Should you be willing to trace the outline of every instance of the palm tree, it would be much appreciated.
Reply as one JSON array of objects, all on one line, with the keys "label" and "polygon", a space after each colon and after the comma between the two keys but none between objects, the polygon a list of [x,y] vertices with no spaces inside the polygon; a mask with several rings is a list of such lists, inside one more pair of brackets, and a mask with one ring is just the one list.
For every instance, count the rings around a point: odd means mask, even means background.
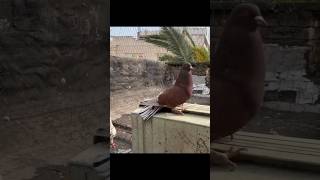
[{"label": "palm tree", "polygon": [[208,49],[204,47],[199,46],[195,46],[194,48],[193,46],[193,58],[197,61],[195,62],[202,63],[209,63],[210,56],[209,53]]},{"label": "palm tree", "polygon": [[192,46],[193,58],[194,59],[198,62],[201,63],[205,62],[209,62],[209,59],[210,57],[208,49],[202,46],[197,46],[194,42],[191,36],[188,32],[186,28],[184,28],[182,32],[185,36],[190,42]]},{"label": "palm tree", "polygon": [[[193,53],[194,42],[192,41],[191,37],[188,32],[184,29],[181,34],[179,31],[172,27],[162,27],[159,34],[142,37],[142,39],[149,43],[151,43],[156,45],[167,49],[167,50],[173,54],[174,55],[164,55],[165,58],[171,61],[175,61],[176,63],[187,62],[193,63],[194,62]],[[186,36],[189,36],[189,42]]]}]

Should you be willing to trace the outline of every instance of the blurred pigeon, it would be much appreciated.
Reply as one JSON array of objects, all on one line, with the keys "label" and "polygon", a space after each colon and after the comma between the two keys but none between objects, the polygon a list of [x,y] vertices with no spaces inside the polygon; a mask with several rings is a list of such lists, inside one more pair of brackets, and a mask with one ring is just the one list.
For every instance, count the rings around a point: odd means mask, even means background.
[{"label": "blurred pigeon", "polygon": [[[265,64],[262,38],[258,27],[261,25],[267,25],[260,12],[259,8],[253,4],[246,3],[241,4],[234,8],[226,24],[216,51],[213,61],[214,72],[213,93],[213,102],[210,102],[214,105],[213,120],[211,123],[211,134],[210,132],[211,141],[231,135],[248,123],[258,111],[263,101],[264,90]],[[211,157],[220,154],[217,152],[211,152]],[[230,151],[228,156],[219,156],[229,158],[231,153]],[[234,168],[235,166],[231,163],[227,164]],[[239,151],[234,152],[239,154]]]}]

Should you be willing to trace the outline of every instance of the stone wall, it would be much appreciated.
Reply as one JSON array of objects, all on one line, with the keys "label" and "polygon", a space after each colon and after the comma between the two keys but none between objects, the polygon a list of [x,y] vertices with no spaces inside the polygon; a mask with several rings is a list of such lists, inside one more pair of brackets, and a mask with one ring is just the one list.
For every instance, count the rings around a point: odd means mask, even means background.
[{"label": "stone wall", "polygon": [[298,112],[320,112],[319,96],[320,94],[320,86],[314,83],[314,82],[307,78],[306,66],[307,62],[305,57],[310,51],[310,47],[304,46],[298,46],[284,47],[274,44],[265,44],[265,55],[267,62],[267,66],[265,90],[265,101],[264,105],[267,107],[274,108],[280,110],[286,110]]},{"label": "stone wall", "polygon": [[[160,61],[158,61],[143,59],[128,58],[111,56],[110,59],[110,87],[111,91],[115,91],[127,89],[142,88],[146,87],[159,86],[160,88],[164,88],[173,83],[177,77],[180,71],[181,66],[168,65]],[[194,66],[193,75],[193,82],[195,86],[201,84],[206,84],[204,76],[205,74],[206,65],[202,66]],[[196,93],[196,91],[193,92]]]},{"label": "stone wall", "polygon": [[[265,106],[281,110],[303,112],[320,112],[320,63],[319,59],[320,37],[319,17],[320,11],[320,4],[302,3],[273,3],[263,0],[249,0],[246,2],[253,2],[259,6],[265,19],[270,26],[261,29],[262,34],[265,44],[265,55],[267,63]],[[236,0],[230,1],[225,1],[211,0],[212,15],[212,23],[213,27],[211,33],[212,42],[213,47],[217,45],[225,23],[228,16],[234,6],[240,2]]]},{"label": "stone wall", "polygon": [[159,61],[141,59],[123,58],[111,56],[110,59],[110,87],[111,91],[123,90],[124,89],[140,88],[154,86],[165,86],[173,82],[174,78],[174,68],[170,67]]},{"label": "stone wall", "polygon": [[76,0],[72,1],[52,0],[35,1],[33,0],[12,0],[14,1],[0,0],[0,84],[1,94],[11,94],[22,90],[35,89],[45,89],[49,87],[57,87],[74,84],[78,84],[75,89],[85,89],[100,86],[105,86],[106,68],[106,32],[108,20],[106,16],[107,2],[102,0]]}]

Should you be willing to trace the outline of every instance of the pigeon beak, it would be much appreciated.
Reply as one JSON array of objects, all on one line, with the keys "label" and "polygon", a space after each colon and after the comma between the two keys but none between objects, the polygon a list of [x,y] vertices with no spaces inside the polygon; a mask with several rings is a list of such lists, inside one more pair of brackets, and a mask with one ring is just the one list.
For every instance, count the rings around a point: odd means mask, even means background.
[{"label": "pigeon beak", "polygon": [[193,70],[194,69],[191,65],[190,68],[190,70]]},{"label": "pigeon beak", "polygon": [[268,24],[262,16],[257,16],[254,18],[257,24],[261,26],[268,26]]}]

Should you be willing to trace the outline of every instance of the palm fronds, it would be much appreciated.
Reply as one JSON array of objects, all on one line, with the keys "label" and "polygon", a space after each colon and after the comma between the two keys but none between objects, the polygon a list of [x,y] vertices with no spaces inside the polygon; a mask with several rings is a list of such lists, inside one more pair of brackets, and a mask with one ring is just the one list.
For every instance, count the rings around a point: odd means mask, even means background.
[{"label": "palm fronds", "polygon": [[178,61],[187,62],[193,62],[193,55],[192,46],[186,39],[184,34],[179,32],[179,31],[172,27],[162,27],[160,33],[156,35],[151,35],[143,37],[143,38],[146,42],[154,44],[161,47],[165,48],[169,51],[176,56],[176,60]]}]

